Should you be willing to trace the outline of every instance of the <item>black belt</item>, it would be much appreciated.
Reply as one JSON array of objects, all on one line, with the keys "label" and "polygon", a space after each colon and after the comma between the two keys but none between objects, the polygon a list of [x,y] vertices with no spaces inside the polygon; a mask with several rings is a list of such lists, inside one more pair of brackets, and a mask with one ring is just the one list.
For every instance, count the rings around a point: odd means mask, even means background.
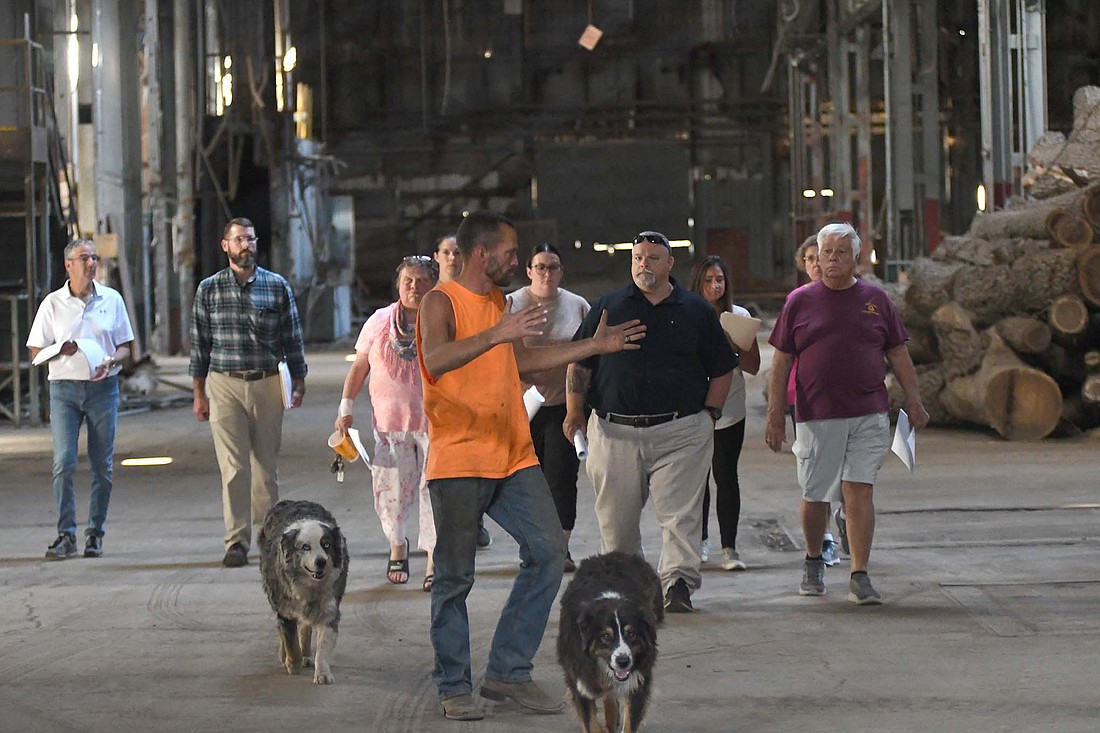
[{"label": "black belt", "polygon": [[256,370],[236,371],[232,371],[218,372],[224,375],[233,378],[251,382],[274,376],[278,374],[278,369],[269,370],[255,369]]},{"label": "black belt", "polygon": [[675,412],[650,415],[625,415],[597,410],[596,413],[599,417],[608,421],[614,424],[625,425],[638,428],[657,426],[674,420],[687,415]]}]

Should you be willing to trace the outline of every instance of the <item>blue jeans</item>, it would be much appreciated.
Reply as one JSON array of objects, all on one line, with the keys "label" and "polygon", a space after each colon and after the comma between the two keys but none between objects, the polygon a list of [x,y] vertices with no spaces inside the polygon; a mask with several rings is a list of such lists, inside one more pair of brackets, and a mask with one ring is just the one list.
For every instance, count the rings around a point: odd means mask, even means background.
[{"label": "blue jeans", "polygon": [[432,676],[442,699],[472,693],[472,684],[468,614],[466,599],[474,583],[477,527],[480,516],[488,513],[519,545],[520,569],[499,620],[489,655],[486,678],[508,682],[530,681],[532,660],[541,643],[550,610],[560,586],[565,554],[564,539],[553,501],[540,467],[534,466],[520,470],[504,479],[461,478],[429,480],[428,484],[437,535],[434,553],[435,577],[431,593],[431,639],[436,656]]},{"label": "blue jeans", "polygon": [[51,430],[53,443],[53,490],[58,512],[57,528],[59,533],[77,534],[76,501],[73,479],[77,464],[79,431],[83,421],[87,423],[88,460],[90,465],[92,491],[85,535],[102,537],[112,488],[113,458],[119,399],[119,380],[116,375],[98,382],[69,380],[50,381]]}]

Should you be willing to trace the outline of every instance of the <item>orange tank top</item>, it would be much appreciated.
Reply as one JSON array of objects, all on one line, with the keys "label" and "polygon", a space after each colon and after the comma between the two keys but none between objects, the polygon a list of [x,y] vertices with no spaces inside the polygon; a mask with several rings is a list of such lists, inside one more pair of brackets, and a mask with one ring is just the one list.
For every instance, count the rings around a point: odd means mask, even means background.
[{"label": "orange tank top", "polygon": [[[504,478],[523,468],[538,465],[531,438],[514,350],[511,344],[498,345],[463,366],[432,380],[423,365],[419,318],[417,324],[418,358],[423,383],[425,411],[429,422],[429,446],[426,475],[428,480],[446,478]],[[478,295],[452,281],[438,284],[435,288],[449,298],[454,312],[456,342],[471,337],[497,324],[506,306],[500,289],[494,287],[488,295]]]}]

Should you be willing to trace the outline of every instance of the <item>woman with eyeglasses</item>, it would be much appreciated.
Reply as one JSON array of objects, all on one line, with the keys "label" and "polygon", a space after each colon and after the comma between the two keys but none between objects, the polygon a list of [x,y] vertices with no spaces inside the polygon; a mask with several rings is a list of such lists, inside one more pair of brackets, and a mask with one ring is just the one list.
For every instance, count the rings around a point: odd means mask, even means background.
[{"label": "woman with eyeglasses", "polygon": [[[531,421],[531,432],[536,454],[547,481],[558,513],[566,544],[565,572],[571,572],[576,569],[568,547],[571,532],[575,527],[579,462],[574,446],[566,439],[561,427],[566,414],[565,395],[566,364],[548,371],[528,376],[545,401]],[[547,329],[542,336],[524,339],[526,345],[546,345],[570,341],[591,307],[584,298],[560,287],[563,272],[559,250],[548,242],[534,247],[527,263],[526,273],[531,284],[509,294],[510,312],[518,312],[532,305],[540,305],[547,310]]]},{"label": "woman with eyeglasses", "polygon": [[[739,558],[736,542],[741,505],[738,465],[744,439],[746,412],[746,397],[744,373],[756,375],[760,365],[760,349],[755,341],[747,351],[743,351],[725,334],[739,358],[740,366],[734,369],[730,389],[720,417],[715,424],[712,470],[716,486],[715,504],[720,531],[722,554],[721,566],[727,571],[740,571],[748,569],[745,562]],[[728,266],[721,257],[712,255],[697,262],[692,271],[690,288],[708,302],[719,315],[729,312],[748,317],[750,312],[740,306],[733,304]],[[703,504],[702,560],[706,563],[709,553],[708,525],[710,501],[709,477],[708,475]]]},{"label": "woman with eyeglasses", "polygon": [[396,270],[397,302],[376,311],[364,324],[355,346],[356,358],[345,379],[335,427],[343,435],[353,426],[353,404],[368,375],[375,445],[371,470],[376,511],[390,546],[386,575],[390,583],[405,584],[409,579],[407,524],[412,504],[419,502],[418,548],[427,552],[427,564],[422,589],[429,592],[434,578],[433,550],[435,543],[435,527],[425,476],[425,465],[428,446],[428,426],[423,404],[422,383],[418,364],[415,328],[417,316],[423,296],[434,287],[439,277],[438,266],[429,256],[405,257]]}]

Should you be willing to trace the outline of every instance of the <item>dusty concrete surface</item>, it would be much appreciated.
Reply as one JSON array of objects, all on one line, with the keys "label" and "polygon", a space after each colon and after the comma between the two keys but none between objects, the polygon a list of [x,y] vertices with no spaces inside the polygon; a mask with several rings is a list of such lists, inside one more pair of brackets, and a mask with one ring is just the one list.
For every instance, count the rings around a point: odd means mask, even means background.
[{"label": "dusty concrete surface", "polygon": [[[743,508],[739,545],[751,571],[732,575],[709,565],[694,615],[672,616],[661,631],[656,683],[647,731],[1095,731],[1100,728],[1098,545],[1100,541],[1100,444],[1088,440],[1011,444],[979,432],[929,430],[919,436],[919,473],[912,477],[892,458],[875,490],[879,518],[871,573],[887,605],[860,609],[846,602],[846,565],[827,571],[828,596],[811,600],[797,595],[802,557],[792,456],[771,454],[763,444],[763,406],[758,378],[749,383],[750,415],[741,468]],[[341,352],[311,353],[306,405],[285,419],[282,497],[318,499],[336,514],[350,540],[351,570],[334,670],[336,685],[316,688],[307,676],[288,677],[277,665],[274,619],[261,589],[256,563],[234,571],[220,567],[222,526],[217,473],[208,426],[194,422],[188,407],[121,417],[116,458],[170,454],[175,462],[167,468],[117,468],[104,558],[46,562],[41,556],[54,535],[48,429],[0,429],[0,731],[428,731],[572,731],[580,728],[570,716],[527,716],[509,707],[493,707],[485,722],[457,723],[440,718],[432,683],[428,596],[419,590],[424,555],[412,556],[413,582],[397,588],[384,579],[386,551],[364,469],[352,468],[341,486],[330,473],[326,443],[346,366]],[[495,543],[478,557],[478,580],[470,598],[475,684],[483,673],[491,634],[517,566],[515,544],[492,524]],[[589,485],[584,478],[572,554],[579,558],[599,549]],[[557,693],[564,688],[553,656],[557,610],[536,661],[535,678]],[[774,522],[794,540],[794,550],[770,549]],[[650,514],[645,523],[646,550],[655,559],[660,536]],[[78,517],[88,511],[87,471],[78,473]],[[184,375],[185,362],[165,359],[166,372]]]}]

